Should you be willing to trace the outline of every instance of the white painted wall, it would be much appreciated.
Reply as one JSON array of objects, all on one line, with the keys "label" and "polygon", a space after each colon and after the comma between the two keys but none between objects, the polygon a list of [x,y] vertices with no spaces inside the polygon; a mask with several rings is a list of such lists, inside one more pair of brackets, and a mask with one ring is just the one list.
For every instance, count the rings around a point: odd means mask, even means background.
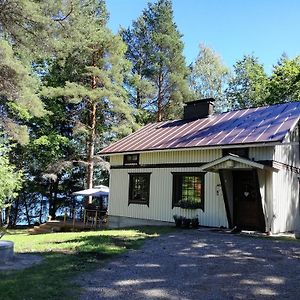
[{"label": "white painted wall", "polygon": [[[201,209],[193,210],[182,209],[175,207],[172,209],[172,172],[201,172],[200,168],[149,168],[145,169],[115,169],[111,170],[109,209],[109,215],[130,217],[135,218],[164,221],[173,222],[173,215],[176,214],[188,217],[195,217],[197,214],[201,225],[210,226],[228,226],[223,197],[221,191],[217,197],[217,185],[220,184],[219,175],[214,173],[206,173],[205,178],[205,206],[204,213]],[[150,193],[149,208],[147,205],[133,204],[128,205],[129,173],[142,173],[144,172],[151,172],[150,181]]]},{"label": "white painted wall", "polygon": [[[274,215],[273,226],[273,232],[280,232],[293,231],[298,228],[300,230],[299,199],[299,183],[298,174],[287,169],[286,170],[283,165],[282,168],[278,173],[273,173],[273,211]],[[298,168],[300,167],[299,154],[299,136],[298,127],[296,126],[294,130],[287,136],[282,145],[275,146],[274,157],[275,161],[285,164],[287,166],[292,166]]]},{"label": "white painted wall", "polygon": [[[220,185],[219,174],[213,173],[206,173],[205,178],[205,206],[204,213],[201,209],[195,210],[188,210],[175,207],[172,210],[172,172],[201,172],[201,167],[168,168],[152,168],[123,169],[111,169],[110,186],[109,214],[113,216],[120,216],[152,220],[167,221],[172,222],[174,214],[190,217],[198,216],[201,225],[210,226],[223,226],[228,227],[228,224],[222,192],[218,185]],[[205,149],[203,150],[196,150],[174,151],[140,153],[140,165],[146,165],[181,163],[204,163],[212,161],[222,156],[222,149]],[[129,176],[128,173],[142,173],[145,172],[151,172],[150,183],[150,196],[149,207],[145,205],[133,204],[128,205]],[[258,147],[249,149],[250,158],[257,160],[269,160],[273,158],[273,147]],[[113,155],[110,159],[111,166],[123,166],[123,155]]]}]

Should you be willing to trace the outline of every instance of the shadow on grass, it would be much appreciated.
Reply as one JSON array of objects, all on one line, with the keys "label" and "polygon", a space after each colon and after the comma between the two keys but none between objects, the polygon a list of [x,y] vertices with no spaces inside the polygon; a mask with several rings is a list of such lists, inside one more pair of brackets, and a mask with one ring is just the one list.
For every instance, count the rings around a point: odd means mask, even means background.
[{"label": "shadow on grass", "polygon": [[[59,241],[52,241],[49,247],[49,251],[39,252],[34,252],[44,257],[43,262],[30,268],[22,270],[5,272],[0,272],[0,299],[11,300],[42,299],[76,299],[80,293],[80,288],[71,284],[72,279],[81,273],[95,269],[104,261],[116,255],[124,253],[129,249],[135,249],[141,246],[147,237],[155,236],[172,231],[169,227],[163,229],[147,227],[139,227],[135,229],[137,234],[130,236],[120,234],[106,235],[90,235]],[[56,245],[51,250],[51,244]]]}]

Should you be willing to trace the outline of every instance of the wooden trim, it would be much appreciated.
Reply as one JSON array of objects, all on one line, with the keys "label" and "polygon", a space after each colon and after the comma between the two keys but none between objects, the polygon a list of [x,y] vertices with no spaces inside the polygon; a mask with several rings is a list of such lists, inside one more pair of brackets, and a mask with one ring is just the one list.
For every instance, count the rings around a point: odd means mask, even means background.
[{"label": "wooden trim", "polygon": [[201,163],[172,163],[154,164],[149,164],[131,165],[116,165],[109,167],[112,169],[136,169],[155,168],[178,168],[185,167],[183,168],[190,167],[200,167],[205,164],[207,163],[205,162]]},{"label": "wooden trim", "polygon": [[[123,157],[123,166],[138,166],[139,164],[140,154],[138,153],[134,153],[136,154],[124,154]],[[137,160],[133,161],[128,161],[128,157],[133,155],[136,155],[137,156]]]},{"label": "wooden trim", "polygon": [[262,232],[266,232],[266,223],[265,216],[263,208],[262,198],[261,194],[260,189],[259,179],[257,170],[253,170],[253,174],[254,180],[255,183],[257,188],[257,192],[259,204],[260,213],[259,218],[260,218],[261,228]]},{"label": "wooden trim", "polygon": [[[216,159],[206,164],[207,165],[202,166],[204,170],[206,169],[210,169],[215,166],[230,160],[233,161],[247,165],[254,168],[263,169],[265,168],[265,165],[261,164],[251,160],[237,156],[229,154],[229,155],[222,157]],[[233,168],[227,168],[230,169],[235,169]]]},{"label": "wooden trim", "polygon": [[[298,168],[294,166],[280,162],[273,160],[259,160],[257,162],[265,165],[272,168],[277,169],[287,170],[297,174],[300,174],[300,168]],[[300,154],[300,149],[299,152]]]},{"label": "wooden trim", "polygon": [[221,185],[225,207],[227,217],[229,228],[232,228],[233,226],[233,224],[230,211],[229,205],[228,196],[226,188],[225,179],[223,170],[219,170],[219,174],[221,183]]},{"label": "wooden trim", "polygon": [[173,176],[172,185],[172,209],[175,207],[179,207],[177,203],[178,197],[179,192],[181,188],[182,187],[178,188],[181,183],[182,185],[182,179],[181,181],[182,176],[200,176],[201,180],[201,205],[200,209],[204,212],[205,204],[205,176],[206,172],[170,172]]},{"label": "wooden trim", "polygon": [[[129,181],[128,196],[128,206],[131,204],[147,205],[149,208],[150,192],[150,179],[151,173],[147,172],[149,173],[128,173],[129,177]],[[131,180],[131,176],[143,176],[147,178],[147,184],[146,188],[148,192],[148,196],[146,201],[142,201],[131,199],[132,191],[133,187],[132,189]]]}]

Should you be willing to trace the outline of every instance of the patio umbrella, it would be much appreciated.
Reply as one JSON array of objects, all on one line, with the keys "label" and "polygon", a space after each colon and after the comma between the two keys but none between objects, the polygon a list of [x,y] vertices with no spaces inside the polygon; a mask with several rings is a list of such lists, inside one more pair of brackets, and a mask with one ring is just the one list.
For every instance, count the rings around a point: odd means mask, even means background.
[{"label": "patio umbrella", "polygon": [[109,194],[109,188],[107,186],[101,185],[100,186],[96,186],[93,188],[88,189],[84,190],[82,190],[72,193],[72,195],[77,196],[91,196],[95,197],[104,196]]}]

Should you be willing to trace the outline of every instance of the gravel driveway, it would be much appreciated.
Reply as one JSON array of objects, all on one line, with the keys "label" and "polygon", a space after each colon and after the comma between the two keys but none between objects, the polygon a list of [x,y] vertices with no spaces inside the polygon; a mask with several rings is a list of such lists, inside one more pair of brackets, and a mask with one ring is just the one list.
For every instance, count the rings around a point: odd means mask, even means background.
[{"label": "gravel driveway", "polygon": [[121,299],[179,299],[183,300],[198,299],[300,299],[300,242],[290,242],[274,240],[269,238],[258,238],[204,230],[184,230],[170,234],[167,234],[155,239],[147,240],[141,249],[131,251],[91,273],[85,274],[80,280],[85,289],[81,299],[108,299],[112,300]]}]

